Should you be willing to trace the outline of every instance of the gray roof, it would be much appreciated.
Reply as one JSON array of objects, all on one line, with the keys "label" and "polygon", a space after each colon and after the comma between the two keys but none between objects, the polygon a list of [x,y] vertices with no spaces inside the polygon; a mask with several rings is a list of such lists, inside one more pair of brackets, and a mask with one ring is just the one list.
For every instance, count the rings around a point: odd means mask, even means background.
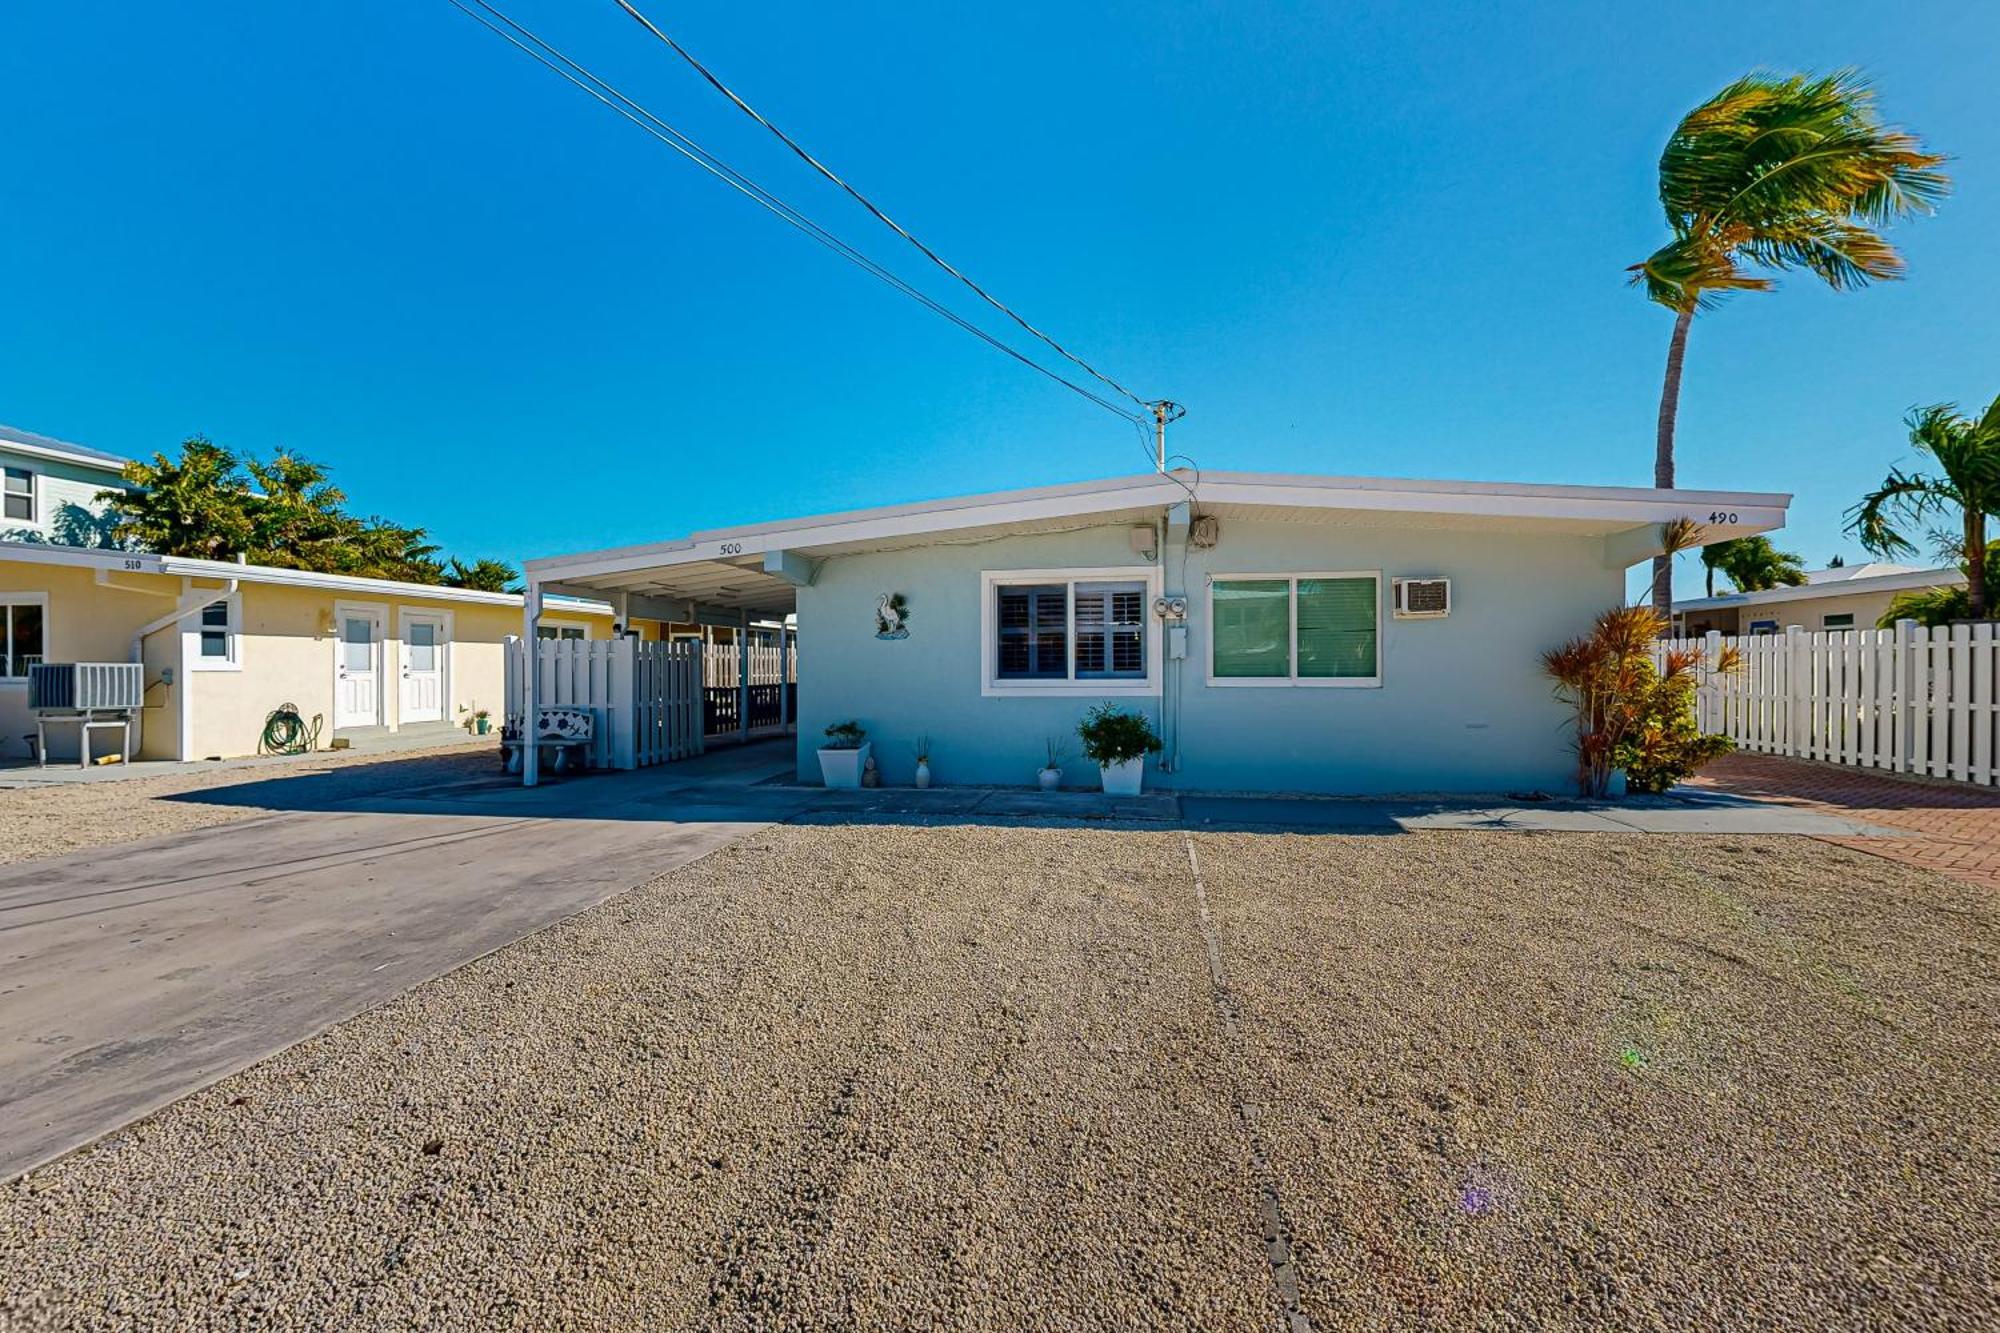
[{"label": "gray roof", "polygon": [[114,468],[122,468],[129,460],[123,456],[0,424],[0,445],[13,444],[23,446],[29,449],[73,459],[80,462],[103,465]]}]

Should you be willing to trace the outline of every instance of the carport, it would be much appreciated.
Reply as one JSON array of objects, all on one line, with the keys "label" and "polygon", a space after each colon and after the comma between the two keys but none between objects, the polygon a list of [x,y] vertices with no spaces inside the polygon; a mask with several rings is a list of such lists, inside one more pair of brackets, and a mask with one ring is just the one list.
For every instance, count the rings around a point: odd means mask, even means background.
[{"label": "carport", "polygon": [[[657,716],[674,735],[658,750],[658,758],[679,758],[701,752],[717,703],[740,740],[790,727],[792,709],[788,673],[797,632],[788,622],[795,609],[795,587],[811,574],[788,575],[782,559],[771,572],[738,549],[724,553],[688,540],[663,553],[658,547],[627,548],[535,562],[528,567],[522,644],[535,646],[538,668],[521,672],[520,716],[533,717],[550,701],[551,675],[580,674],[613,697],[613,712]],[[614,645],[573,644],[543,639],[538,632],[548,596],[568,596],[610,603],[615,614]],[[720,627],[733,631],[733,648],[702,651],[700,645],[633,642],[633,625],[646,619],[667,626]],[[538,746],[528,746],[522,756],[523,785],[537,785],[540,765]],[[617,768],[649,762],[629,745],[609,747]],[[776,687],[761,680],[760,665],[776,662]],[[621,737],[635,730],[628,714],[613,723]],[[754,644],[759,635],[774,642]]]}]

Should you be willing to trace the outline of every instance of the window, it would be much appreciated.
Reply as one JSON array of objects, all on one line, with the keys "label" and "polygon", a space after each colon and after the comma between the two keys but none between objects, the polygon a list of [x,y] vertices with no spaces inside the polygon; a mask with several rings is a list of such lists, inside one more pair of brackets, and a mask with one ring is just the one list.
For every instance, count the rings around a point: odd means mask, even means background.
[{"label": "window", "polygon": [[1371,572],[1354,574],[1221,576],[1210,579],[1210,684],[1255,685],[1379,686],[1380,577]]},{"label": "window", "polygon": [[1048,692],[1105,695],[1151,694],[1158,691],[1158,631],[1152,623],[1151,604],[1159,592],[1160,577],[1156,568],[1128,568],[1020,571],[989,571],[983,574],[982,649],[985,693],[991,695]]},{"label": "window", "polygon": [[1853,613],[1829,613],[1822,616],[1822,628],[1827,629],[1850,629],[1854,627],[1855,621]]},{"label": "window", "polygon": [[438,626],[434,622],[418,620],[409,622],[406,632],[406,650],[408,665],[412,671],[428,673],[438,670]]},{"label": "window", "polygon": [[9,467],[0,471],[0,509],[5,519],[32,522],[36,520],[36,474],[28,470]]},{"label": "window", "polygon": [[13,600],[0,600],[0,679],[25,679],[29,667],[42,662],[46,649],[46,604],[40,595],[34,595],[32,600],[18,596]]},{"label": "window", "polygon": [[574,641],[587,639],[586,631],[583,627],[562,625],[538,624],[536,634],[537,640],[565,640]]},{"label": "window", "polygon": [[1776,633],[1778,628],[1776,620],[1753,620],[1750,625],[1750,634],[1755,635],[1771,635]]},{"label": "window", "polygon": [[237,622],[239,599],[233,596],[208,603],[192,618],[189,667],[198,670],[228,670],[237,668],[239,626]]}]

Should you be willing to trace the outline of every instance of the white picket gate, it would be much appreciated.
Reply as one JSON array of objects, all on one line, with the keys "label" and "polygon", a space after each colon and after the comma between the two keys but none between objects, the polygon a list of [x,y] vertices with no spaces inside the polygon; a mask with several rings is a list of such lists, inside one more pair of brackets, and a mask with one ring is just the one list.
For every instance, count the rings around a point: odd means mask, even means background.
[{"label": "white picket gate", "polygon": [[[644,642],[623,638],[612,640],[539,640],[536,645],[538,706],[573,707],[590,710],[596,720],[588,758],[589,767],[630,769],[686,758],[703,752],[702,645],[690,642]],[[523,712],[523,639],[513,635],[506,639],[505,697],[508,718],[519,718]]]},{"label": "white picket gate", "polygon": [[1731,673],[1706,672],[1696,695],[1696,721],[1703,731],[1728,735],[1742,750],[2000,786],[2000,765],[1996,765],[1996,659],[2000,646],[1992,623],[1925,628],[1903,620],[1894,629],[1807,632],[1795,626],[1784,635],[1722,636],[1664,641],[1661,649],[1705,649],[1711,664],[1722,647],[1735,646],[1744,661]]}]

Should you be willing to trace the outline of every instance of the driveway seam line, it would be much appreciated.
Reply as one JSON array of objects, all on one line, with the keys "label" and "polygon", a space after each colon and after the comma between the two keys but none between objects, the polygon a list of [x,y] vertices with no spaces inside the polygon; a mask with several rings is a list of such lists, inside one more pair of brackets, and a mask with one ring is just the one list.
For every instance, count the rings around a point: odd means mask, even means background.
[{"label": "driveway seam line", "polygon": [[1197,925],[1205,946],[1212,996],[1222,1027],[1229,1070],[1231,1104],[1250,1153],[1256,1177],[1268,1260],[1276,1294],[1291,1333],[1311,1333],[1312,1324],[1302,1307],[1298,1271],[1277,1177],[1256,1121],[1262,1108],[1244,1098],[1240,1074],[1247,1052],[1241,1033],[1239,1006],[1224,964],[1220,939],[1211,916],[1205,886],[1191,834],[1182,831],[1194,891]]}]

